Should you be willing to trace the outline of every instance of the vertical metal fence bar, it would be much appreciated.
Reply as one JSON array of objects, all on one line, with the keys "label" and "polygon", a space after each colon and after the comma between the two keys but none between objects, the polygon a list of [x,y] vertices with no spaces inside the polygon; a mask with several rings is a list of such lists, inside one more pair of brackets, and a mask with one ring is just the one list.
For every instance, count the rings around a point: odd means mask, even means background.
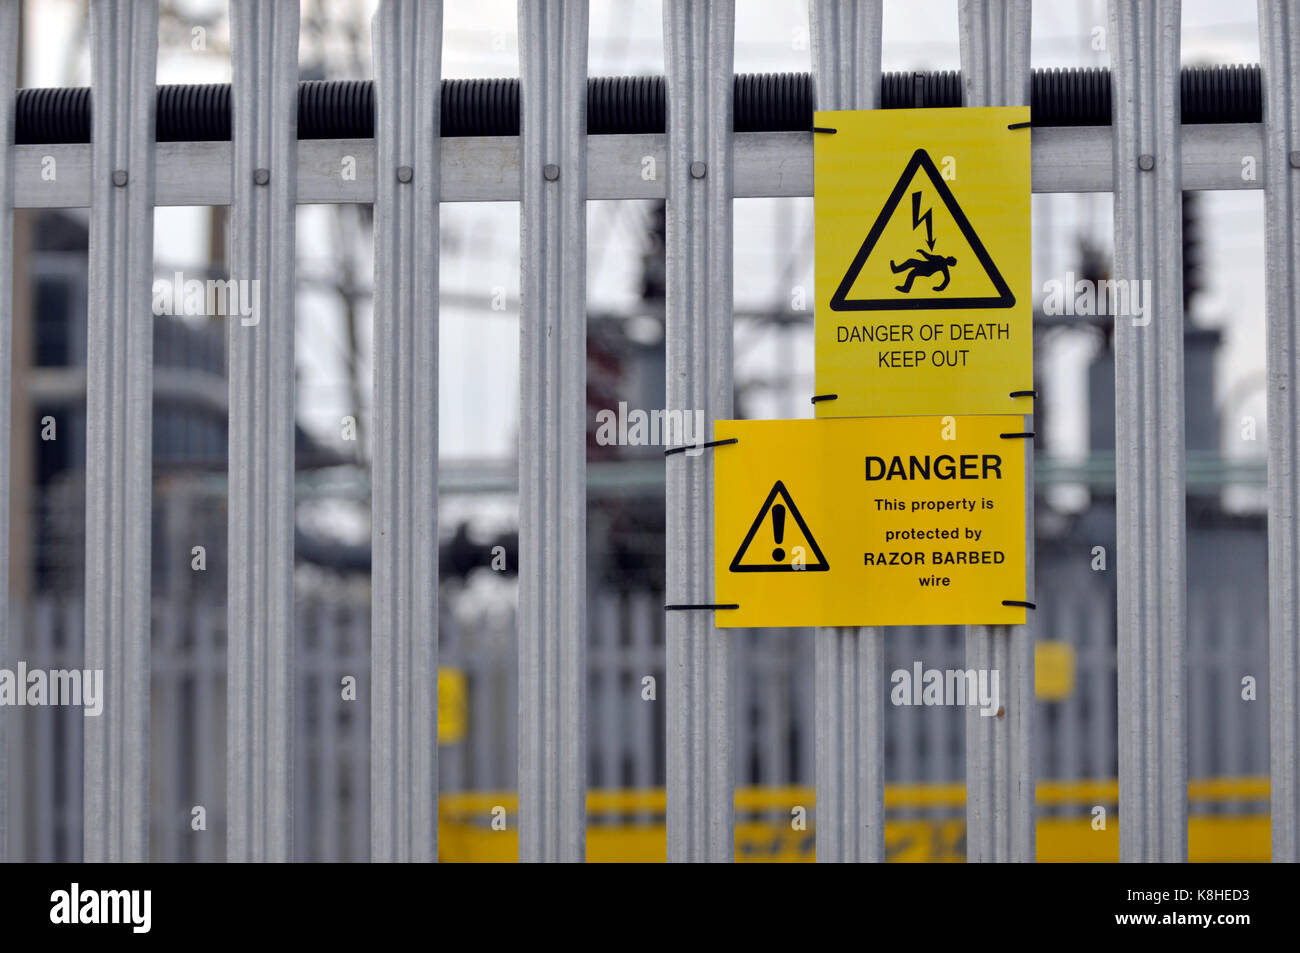
[{"label": "vertical metal fence bar", "polygon": [[1265,272],[1269,277],[1266,293],[1269,466],[1268,534],[1269,546],[1269,692],[1272,839],[1273,862],[1300,862],[1300,547],[1300,397],[1296,390],[1300,377],[1300,274],[1300,34],[1300,11],[1284,0],[1259,0],[1258,11],[1264,92],[1265,148]]},{"label": "vertical metal fence bar", "polygon": [[[1092,752],[1090,778],[1109,778],[1115,770],[1115,755],[1118,733],[1116,724],[1117,704],[1112,701],[1115,684],[1114,642],[1110,622],[1099,611],[1087,614],[1088,623],[1087,628],[1088,649],[1091,663],[1090,676],[1092,682],[1089,697],[1089,726]],[[1089,586],[1089,593],[1094,599],[1103,594],[1109,602],[1109,589],[1100,585]]]},{"label": "vertical metal fence bar", "polygon": [[[6,146],[13,141],[14,106],[19,50],[20,0],[3,0],[0,4],[0,130],[5,147],[0,155],[0,402],[4,403],[0,410],[0,667],[10,667],[9,632],[13,614],[9,596],[9,541],[11,405],[12,320],[13,212],[13,151]],[[8,846],[9,812],[8,737],[10,718],[0,724],[0,864],[9,860]]]},{"label": "vertical metal fence bar", "polygon": [[149,860],[149,756],[152,409],[152,318],[149,311],[153,273],[154,117],[157,47],[157,8],[153,0],[98,0],[90,9],[93,96],[91,213],[89,240],[86,435],[85,667],[104,671],[105,709],[101,717],[86,720],[84,758],[84,859],[90,863]]},{"label": "vertical metal fence bar", "polygon": [[[84,860],[84,803],[78,803],[77,781],[84,780],[84,722],[88,720],[64,709],[52,712],[49,725],[54,745],[37,750],[63,750],[48,775],[52,786],[46,789],[54,796],[55,806],[52,812],[54,826],[52,849],[58,859],[70,861]],[[53,618],[55,628],[54,647],[46,656],[50,661],[50,667],[71,668],[84,664],[85,601],[61,603]],[[81,854],[77,853],[78,844],[83,847]]]},{"label": "vertical metal fence bar", "polygon": [[341,640],[338,606],[328,603],[317,603],[312,609],[317,622],[318,640],[312,657],[308,663],[312,676],[310,681],[314,688],[311,700],[315,722],[320,726],[314,753],[312,786],[319,834],[310,848],[316,859],[326,862],[339,862],[341,858],[341,812],[337,795],[340,777],[337,755],[339,748],[339,720],[332,715],[337,711],[333,702],[334,689],[329,672],[329,662]]},{"label": "vertical metal fence bar", "polygon": [[[371,709],[348,706],[348,774],[345,781],[341,777],[338,796],[341,802],[346,798],[349,839],[347,858],[349,862],[361,862],[369,857],[370,830],[367,822],[372,796],[370,777],[371,752],[369,746],[372,722]],[[370,677],[371,664],[368,655],[371,618],[364,606],[356,605],[352,611],[346,644],[335,657],[343,661],[349,671],[359,671],[372,684]],[[435,708],[429,719],[431,727],[429,743],[436,748],[436,694],[432,696]],[[339,680],[337,669],[331,675],[331,683],[336,700]],[[436,801],[431,822],[436,836]],[[431,801],[436,795],[436,782],[430,792]],[[436,680],[437,670],[435,665],[431,678]],[[436,752],[433,757],[436,773]],[[433,855],[436,860],[436,840]],[[436,693],[436,686],[429,691]]]},{"label": "vertical metal fence bar", "polygon": [[292,818],[294,602],[294,448],[295,444],[294,299],[299,5],[297,0],[231,0],[232,92],[232,180],[230,278],[248,282],[256,310],[247,318],[229,318],[228,824],[227,857],[231,862],[292,860]]},{"label": "vertical metal fence bar", "polygon": [[[325,729],[323,722],[315,731],[298,733],[294,740],[295,764],[294,772],[301,798],[295,806],[294,825],[295,861],[307,863],[318,861],[317,842],[313,835],[312,822],[323,815],[317,804],[324,788],[313,779],[312,751],[315,740]],[[317,606],[307,605],[295,609],[295,622],[298,639],[295,656],[295,724],[303,726],[314,724],[314,706],[322,676],[319,672],[320,642],[320,626],[313,623],[318,611]]]},{"label": "vertical metal fence bar", "polygon": [[[459,741],[450,742],[446,751],[439,751],[437,780],[439,788],[454,792],[465,790],[465,741],[463,736]],[[439,625],[439,664],[461,671],[463,677],[466,670],[465,653],[458,625],[454,619],[443,615],[440,608]]]},{"label": "vertical metal fence bar", "polygon": [[586,100],[588,16],[587,0],[524,0],[519,5],[521,126],[520,137],[521,217],[519,591],[518,633],[519,827],[520,861],[581,861],[585,858],[586,686]]},{"label": "vertical metal fence bar", "polygon": [[[967,862],[1029,862],[1035,858],[1035,802],[1032,727],[1034,715],[1034,665],[1032,628],[1025,626],[969,626],[966,631],[966,668],[999,670],[1004,714],[988,718],[974,706],[966,710]],[[1030,52],[1031,10],[1029,0],[961,0],[959,6],[960,50],[965,106],[973,107],[1029,105],[1030,99]],[[1027,595],[1033,593],[1034,544],[1032,446],[1025,446]],[[1025,429],[1032,432],[1032,417],[1025,417]]]},{"label": "vertical metal fence bar", "polygon": [[[1084,756],[1082,739],[1084,735],[1080,717],[1082,694],[1077,688],[1055,706],[1057,735],[1061,740],[1059,752],[1055,752],[1053,770],[1043,773],[1050,778],[1075,780],[1083,777],[1082,765]],[[1076,612],[1072,603],[1066,600],[1054,601],[1051,610],[1047,630],[1055,640],[1069,647],[1077,659],[1080,655],[1080,613]],[[1036,746],[1034,754],[1036,770],[1045,764]],[[1038,706],[1038,712],[1043,712],[1046,706]]]},{"label": "vertical metal fence bar", "polygon": [[1216,732],[1212,731],[1211,716],[1219,726],[1227,719],[1221,711],[1212,709],[1213,699],[1223,698],[1223,690],[1216,692],[1214,682],[1219,680],[1215,666],[1227,654],[1224,637],[1212,595],[1200,589],[1194,589],[1188,593],[1187,669],[1188,727],[1189,735],[1203,740],[1193,751],[1189,744],[1188,763],[1189,777],[1208,777],[1210,768],[1220,753],[1214,740]]},{"label": "vertical metal fence bar", "polygon": [[1113,119],[1115,278],[1149,288],[1144,317],[1118,315],[1115,320],[1119,742],[1120,853],[1122,862],[1187,860],[1185,473],[1181,218],[1180,89],[1180,3],[1175,0],[1109,0]]},{"label": "vertical metal fence bar", "polygon": [[[14,824],[9,835],[9,849],[8,862],[25,861],[30,855],[30,846],[32,842],[32,825],[26,821],[31,800],[30,784],[26,767],[30,750],[30,730],[20,727],[11,728],[9,741],[13,745],[10,756],[9,773],[5,780],[8,785],[10,818],[23,819],[23,823]],[[20,607],[17,613],[17,624],[10,631],[12,638],[10,651],[15,659],[19,652],[26,652],[29,634],[35,632],[37,613],[33,600]]]},{"label": "vertical metal fence bar", "polygon": [[384,0],[375,16],[373,28],[376,113],[375,294],[372,531],[373,566],[371,652],[371,860],[431,862],[437,858],[436,708],[438,631],[438,541],[437,526],[440,107],[442,4],[417,0]]},{"label": "vertical metal fence bar", "polygon": [[[1249,659],[1251,640],[1249,632],[1248,613],[1250,607],[1237,587],[1218,587],[1209,598],[1216,600],[1219,617],[1217,627],[1221,640],[1219,657],[1215,659],[1216,691],[1209,702],[1224,714],[1217,740],[1221,756],[1216,765],[1221,777],[1244,777],[1248,772],[1251,738],[1262,734],[1262,725],[1245,725],[1244,708],[1255,711],[1255,706],[1242,706],[1233,698],[1242,688],[1236,679],[1229,680],[1224,677],[1240,665],[1245,672]],[[1218,807],[1222,811],[1239,811],[1239,803],[1229,802]],[[1209,771],[1189,777],[1209,777]],[[1194,748],[1188,748],[1206,750],[1209,745],[1198,745]],[[1231,699],[1224,705],[1224,698]],[[1224,692],[1225,682],[1229,690]]]},{"label": "vertical metal fence bar", "polygon": [[624,691],[620,659],[621,625],[620,606],[616,596],[611,593],[601,593],[596,602],[597,631],[592,632],[592,642],[597,650],[597,664],[593,667],[599,674],[595,682],[599,687],[600,695],[594,708],[600,721],[595,747],[599,753],[597,759],[600,769],[596,782],[601,788],[614,789],[621,785],[622,744],[627,735],[627,726],[622,715],[627,707],[627,697]]},{"label": "vertical metal fence bar", "polygon": [[[957,719],[945,717],[948,713],[934,713],[941,716],[927,719],[929,731],[925,769],[914,779],[938,782],[951,781],[954,770],[953,745],[950,740],[955,728],[959,734],[961,722]],[[952,653],[950,644],[953,631],[943,626],[931,626],[913,630],[915,635],[907,641],[917,646],[925,646],[927,663],[936,667],[949,667],[946,660]],[[909,660],[901,667],[908,668],[911,664]]]},{"label": "vertical metal fence bar", "polygon": [[[818,628],[815,635],[816,704],[816,860],[823,862],[882,862],[884,858],[884,698],[885,694],[884,631],[876,628]],[[882,37],[882,0],[815,0],[809,10],[816,109],[879,109]]]},{"label": "vertical metal fence bar", "polygon": [[216,812],[219,769],[216,762],[220,749],[217,737],[218,717],[216,699],[221,657],[216,648],[216,633],[219,623],[208,605],[197,607],[195,638],[193,651],[195,660],[195,731],[192,743],[202,755],[196,759],[195,784],[195,803],[207,806],[208,828],[201,836],[194,850],[194,860],[201,862],[213,862],[218,858],[213,846],[219,816],[224,826],[224,812]]},{"label": "vertical metal fence bar", "polygon": [[[667,105],[666,308],[666,404],[669,409],[702,412],[710,435],[713,420],[729,418],[733,411],[733,212],[732,208],[734,1],[666,0],[663,7]],[[730,681],[735,632],[717,629],[709,611],[668,612],[665,624],[666,668],[667,859],[671,862],[732,860],[734,855],[734,719]],[[709,450],[695,457],[680,453],[666,462],[666,602],[684,604],[713,603],[713,452]]]},{"label": "vertical metal fence bar", "polygon": [[758,630],[745,629],[736,631],[730,661],[730,675],[728,683],[731,688],[729,710],[735,714],[731,736],[734,763],[740,764],[734,775],[736,784],[747,787],[751,782],[751,767],[753,763],[754,728],[751,718],[751,683],[754,667],[754,647]]},{"label": "vertical metal fence bar", "polygon": [[466,790],[497,790],[501,783],[498,776],[505,772],[492,758],[496,711],[493,696],[498,691],[494,678],[494,671],[483,651],[481,641],[467,640],[475,649],[474,653],[467,661],[467,668],[470,673],[470,689],[468,693],[473,709],[469,719],[469,736],[472,740],[472,768]]},{"label": "vertical metal fence bar", "polygon": [[[25,767],[35,779],[35,787],[31,801],[33,834],[29,838],[32,852],[28,859],[39,863],[74,859],[56,855],[57,832],[55,827],[56,805],[61,800],[56,794],[55,780],[59,757],[41,757],[42,753],[56,751],[54,727],[54,719],[60,712],[57,708],[45,707],[32,712],[34,724],[31,734],[32,743],[25,753]],[[45,667],[51,667],[50,660],[58,656],[60,639],[68,639],[67,626],[56,606],[47,603],[39,606],[35,615],[34,638],[28,646]],[[66,845],[65,850],[72,851],[74,845]]]},{"label": "vertical metal fence bar", "polygon": [[[632,633],[629,654],[631,661],[632,690],[636,699],[632,715],[633,785],[640,790],[653,785],[655,763],[654,708],[657,703],[658,684],[662,679],[658,672],[658,664],[652,643],[653,613],[661,611],[649,601],[648,594],[640,593],[629,597]],[[643,698],[642,678],[652,676],[655,680],[655,699]],[[648,819],[644,814],[637,817],[640,823],[645,824]]]},{"label": "vertical metal fence bar", "polygon": [[163,793],[166,813],[162,824],[157,824],[157,813],[154,814],[155,823],[163,837],[166,850],[160,855],[165,862],[176,863],[183,859],[192,861],[194,841],[189,835],[191,828],[183,824],[168,824],[165,819],[173,815],[172,811],[183,817],[196,802],[190,791],[190,779],[196,755],[185,730],[185,713],[191,686],[185,683],[186,673],[194,670],[189,648],[193,645],[193,621],[189,604],[176,601],[168,605],[165,625],[169,625],[168,665],[164,677],[166,692],[161,709],[162,713],[175,713],[173,717],[161,719],[163,740],[156,749],[167,753],[170,761],[170,783]]}]

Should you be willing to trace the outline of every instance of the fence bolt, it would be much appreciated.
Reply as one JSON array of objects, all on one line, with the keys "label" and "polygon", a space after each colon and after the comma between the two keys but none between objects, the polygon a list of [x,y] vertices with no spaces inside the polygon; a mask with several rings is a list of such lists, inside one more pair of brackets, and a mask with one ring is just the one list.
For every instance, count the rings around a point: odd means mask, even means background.
[{"label": "fence bolt", "polygon": [[260,168],[254,172],[254,183],[259,186],[264,186],[269,183],[270,173],[268,169]]},{"label": "fence bolt", "polygon": [[112,174],[112,181],[115,186],[119,187],[123,187],[127,185],[129,179],[128,174],[125,170],[115,170]]},{"label": "fence bolt", "polygon": [[1289,153],[1289,163],[1292,168],[1300,168],[1300,150],[1294,150]]},{"label": "fence bolt", "polygon": [[548,181],[557,181],[560,175],[560,170],[558,165],[553,163],[547,163],[543,169],[543,176]]},{"label": "fence bolt", "polygon": [[707,170],[707,166],[705,162],[701,161],[693,161],[690,167],[690,173],[693,178],[700,179],[705,177]]},{"label": "fence bolt", "polygon": [[410,183],[413,178],[413,171],[412,166],[404,165],[397,168],[397,180],[402,183]]},{"label": "fence bolt", "polygon": [[1146,171],[1151,171],[1155,165],[1155,157],[1149,154],[1142,154],[1138,160],[1138,165],[1141,170]]}]

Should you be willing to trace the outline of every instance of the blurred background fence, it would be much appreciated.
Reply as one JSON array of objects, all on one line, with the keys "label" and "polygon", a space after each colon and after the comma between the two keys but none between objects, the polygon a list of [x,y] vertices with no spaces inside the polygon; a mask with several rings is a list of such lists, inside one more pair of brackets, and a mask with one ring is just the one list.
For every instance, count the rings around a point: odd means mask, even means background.
[{"label": "blurred background fence", "polygon": [[[1103,575],[1054,597],[1039,630],[1039,848],[1040,860],[1117,859],[1117,840],[1091,828],[1095,805],[1114,813],[1116,763],[1114,593]],[[1191,755],[1192,859],[1268,860],[1266,708],[1240,703],[1240,679],[1267,672],[1267,626],[1248,590],[1228,574],[1221,585],[1195,589],[1189,596],[1189,706],[1198,743]],[[590,710],[588,839],[594,859],[662,859],[664,848],[664,722],[657,698],[665,671],[662,600],[655,592],[602,593],[592,603],[587,691]],[[312,600],[299,606],[297,628],[295,845],[300,861],[366,861],[369,857],[369,602]],[[223,860],[226,666],[224,605],[158,600],[154,606],[153,693],[152,859],[167,862]],[[517,675],[512,616],[441,620],[440,722],[441,854],[444,860],[512,859],[517,848],[511,822],[504,834],[491,830],[492,806],[515,816]],[[812,860],[815,828],[813,671],[808,630],[744,630],[736,653],[738,804],[736,857],[741,860]],[[964,849],[965,712],[951,707],[891,707],[886,710],[887,852],[904,860],[960,860]],[[45,707],[9,710],[11,809],[28,822],[12,832],[11,860],[79,861],[82,852],[81,709]],[[84,607],[73,599],[39,601],[15,618],[18,654],[30,668],[82,668]],[[891,629],[885,645],[888,669],[965,668],[960,628]],[[802,806],[809,814],[806,832],[792,828],[792,809]],[[191,831],[192,809],[204,805],[207,830]]]}]

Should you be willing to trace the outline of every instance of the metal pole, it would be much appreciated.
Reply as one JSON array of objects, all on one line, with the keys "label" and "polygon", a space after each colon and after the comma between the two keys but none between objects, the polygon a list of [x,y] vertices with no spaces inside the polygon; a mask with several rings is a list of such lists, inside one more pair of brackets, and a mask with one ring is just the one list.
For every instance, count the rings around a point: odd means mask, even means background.
[{"label": "metal pole", "polygon": [[[886,682],[883,630],[876,628],[817,628],[815,638],[816,774],[816,857],[819,862],[884,862],[884,702]],[[816,0],[809,10],[816,109],[879,109],[882,35],[882,3],[878,0]]]},{"label": "metal pole", "polygon": [[1120,858],[1125,862],[1187,860],[1185,473],[1181,218],[1180,92],[1180,4],[1175,0],[1111,0],[1109,17],[1112,66],[1115,279],[1144,282],[1145,316],[1116,315],[1115,324]]},{"label": "metal pole", "polygon": [[228,316],[229,374],[228,763],[228,861],[286,861],[292,860],[294,471],[295,420],[294,333],[297,65],[299,9],[297,0],[232,0],[230,10],[233,61],[232,128],[231,279],[249,283],[256,310],[251,317]]},{"label": "metal pole", "polygon": [[[733,62],[735,13],[733,0],[665,0],[664,19],[667,103],[666,310],[666,402],[669,410],[702,411],[710,436],[713,420],[729,418],[733,411],[732,367],[733,239]],[[708,611],[672,611],[666,618],[667,788],[667,859],[671,862],[733,860],[734,851],[733,707],[729,680],[733,654],[732,632],[717,629]],[[666,461],[666,602],[674,604],[713,603],[713,450],[694,456],[679,453]]]},{"label": "metal pole", "polygon": [[1300,253],[1300,53],[1300,11],[1284,0],[1260,0],[1258,11],[1264,92],[1265,150],[1263,161],[1265,179],[1266,291],[1269,464],[1269,671],[1272,849],[1273,862],[1300,862],[1300,549],[1300,398],[1295,390],[1300,379],[1300,332],[1295,321],[1300,312],[1300,285],[1297,274]]},{"label": "metal pole", "polygon": [[439,127],[442,3],[417,0],[384,0],[373,20],[376,107],[373,476],[372,484],[371,779],[371,860],[431,862],[437,858],[437,758],[438,536],[437,528],[439,213],[440,153]]},{"label": "metal pole", "polygon": [[[10,602],[9,578],[11,431],[11,366],[13,359],[13,241],[8,239],[0,243],[0,398],[4,406],[0,410],[0,667],[9,667],[9,628],[13,611]],[[6,145],[0,158],[0,236],[13,236],[13,150],[7,146],[13,141],[13,108],[21,47],[20,24],[21,0],[3,0],[0,4],[0,132]],[[0,862],[8,861],[8,776],[7,735],[10,718],[0,724]]]},{"label": "metal pole", "polygon": [[520,163],[521,217],[519,591],[518,612],[519,845],[521,862],[582,861],[585,855],[586,695],[586,102],[588,11],[586,0],[524,0],[519,6],[521,97]]},{"label": "metal pole", "polygon": [[[1034,686],[1034,635],[1030,624],[1018,626],[968,626],[966,632],[966,664],[968,669],[1000,671],[1004,688],[1001,713],[992,718],[971,707],[966,713],[967,833],[967,862],[1032,862],[1036,857],[1033,748]],[[1031,12],[1029,0],[961,0],[959,7],[960,49],[965,105],[973,107],[1029,105],[1030,99],[1030,42]],[[1026,446],[1026,593],[1033,594],[1034,543],[1032,446]],[[1025,416],[1025,432],[1033,431],[1033,417]]]},{"label": "metal pole", "polygon": [[105,709],[101,717],[84,720],[84,859],[88,862],[140,862],[149,860],[149,750],[152,398],[153,320],[148,311],[153,273],[154,125],[158,11],[153,0],[101,0],[91,5],[90,24],[94,99],[89,250],[86,429],[86,519],[85,668],[103,670]]}]

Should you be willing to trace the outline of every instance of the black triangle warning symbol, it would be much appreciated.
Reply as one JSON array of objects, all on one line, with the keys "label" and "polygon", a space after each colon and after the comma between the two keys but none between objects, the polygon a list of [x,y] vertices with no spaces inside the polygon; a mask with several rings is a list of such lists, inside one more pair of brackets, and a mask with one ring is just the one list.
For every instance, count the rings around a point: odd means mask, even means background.
[{"label": "black triangle warning symbol", "polygon": [[[800,513],[782,482],[777,480],[730,564],[730,572],[762,572],[827,571],[830,566]],[[770,523],[771,539],[777,544],[768,554],[745,561],[750,545],[765,522]],[[808,545],[801,560],[797,561],[793,536],[786,531],[786,513],[791,518]]]},{"label": "black triangle warning symbol", "polygon": [[[914,153],[831,299],[830,308],[834,311],[1005,308],[1014,306],[1016,299],[925,149],[918,149]],[[849,294],[918,171],[923,171],[991,283],[995,294],[985,296],[943,295],[951,280],[951,272],[962,264],[949,254],[934,253],[933,219],[929,208],[921,215],[923,191],[913,191],[910,223],[914,231],[925,225],[925,237],[916,239],[928,243],[929,251],[911,245],[889,249],[889,273],[902,283],[891,287],[901,296],[849,299]],[[916,291],[920,296],[908,297]]]}]

